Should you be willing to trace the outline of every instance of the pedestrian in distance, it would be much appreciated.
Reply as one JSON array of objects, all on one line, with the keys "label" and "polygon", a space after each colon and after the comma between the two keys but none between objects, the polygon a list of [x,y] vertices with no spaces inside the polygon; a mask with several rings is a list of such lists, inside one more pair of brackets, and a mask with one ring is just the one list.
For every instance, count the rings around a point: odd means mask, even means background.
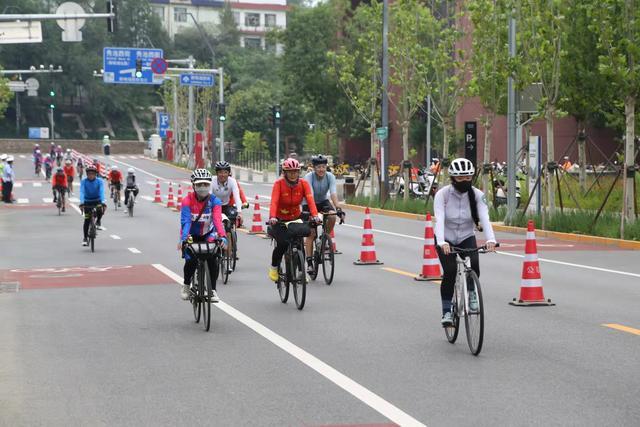
[{"label": "pedestrian in distance", "polygon": [[13,169],[14,156],[7,156],[2,175],[3,186],[2,187],[2,200],[6,203],[10,204],[13,203],[12,196],[13,183],[15,179],[15,173]]}]

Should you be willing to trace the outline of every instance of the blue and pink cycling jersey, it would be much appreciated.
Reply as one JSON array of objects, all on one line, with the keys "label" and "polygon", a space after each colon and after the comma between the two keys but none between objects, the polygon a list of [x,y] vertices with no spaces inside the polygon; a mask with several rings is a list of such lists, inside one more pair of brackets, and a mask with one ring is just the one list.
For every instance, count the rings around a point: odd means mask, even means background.
[{"label": "blue and pink cycling jersey", "polygon": [[[221,217],[222,205],[221,200],[211,194],[205,207],[205,201],[198,201],[194,192],[190,192],[182,201],[181,210],[181,241],[185,241],[190,234],[195,239],[201,238],[206,236],[208,240],[212,241],[217,237],[227,237],[223,226]],[[200,212],[203,212],[197,222],[193,223],[199,216]]]}]

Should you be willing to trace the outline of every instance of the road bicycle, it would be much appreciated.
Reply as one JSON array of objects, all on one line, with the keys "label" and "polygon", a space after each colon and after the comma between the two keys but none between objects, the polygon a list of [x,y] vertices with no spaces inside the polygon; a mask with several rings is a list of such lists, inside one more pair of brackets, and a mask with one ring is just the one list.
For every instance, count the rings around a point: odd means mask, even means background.
[{"label": "road bicycle", "polygon": [[103,209],[103,205],[96,205],[98,206],[87,207],[83,207],[84,213],[86,219],[86,215],[90,215],[90,219],[91,219],[88,232],[89,245],[91,250],[91,252],[95,252],[95,240],[97,236],[97,224],[96,226],[97,219],[97,215],[98,209]]},{"label": "road bicycle", "polygon": [[228,284],[229,275],[235,270],[237,261],[237,241],[236,222],[237,216],[228,217],[227,215],[223,213],[222,218],[226,233],[228,242],[228,247],[220,257],[220,266],[219,271],[224,284]]},{"label": "road bicycle", "polygon": [[127,209],[130,217],[133,217],[134,206],[135,202],[134,190],[132,189],[125,189],[125,192],[127,200]]},{"label": "road bicycle", "polygon": [[117,209],[120,205],[120,189],[114,185],[112,185],[111,190],[111,194],[114,204],[114,209],[117,210]]},{"label": "road bicycle", "polygon": [[41,174],[42,165],[40,161],[37,161],[35,164],[35,175],[38,176]]},{"label": "road bicycle", "polygon": [[207,266],[207,260],[212,257],[221,257],[220,240],[211,243],[207,242],[198,243],[188,242],[186,248],[197,261],[197,265],[195,273],[192,279],[191,292],[189,299],[192,305],[195,322],[199,323],[202,316],[204,330],[209,332],[211,321],[211,306],[212,284],[217,278],[211,277],[210,272]]},{"label": "road bicycle", "polygon": [[[335,262],[334,258],[333,243],[330,234],[326,231],[327,227],[327,222],[330,216],[338,216],[336,212],[322,214],[321,233],[318,233],[318,225],[314,225],[315,235],[316,237],[313,243],[313,271],[309,271],[309,275],[312,280],[316,279],[319,272],[320,265],[322,265],[323,276],[326,284],[331,285],[334,275]],[[344,217],[341,217],[340,224],[344,223]]]},{"label": "road bicycle", "polygon": [[[457,339],[460,326],[460,318],[463,317],[465,322],[465,327],[468,345],[470,350],[473,355],[477,356],[480,352],[482,348],[484,332],[484,306],[482,292],[480,282],[478,277],[471,267],[471,262],[469,256],[462,258],[461,255],[470,255],[474,253],[487,253],[486,245],[473,249],[466,249],[454,247],[451,248],[451,254],[455,254],[457,267],[456,279],[452,301],[452,313],[453,321],[451,326],[444,327],[446,337],[449,342],[453,344]],[[476,290],[478,305],[476,310],[471,310],[469,306],[469,289]],[[499,247],[498,243],[495,247]]]},{"label": "road bicycle", "polygon": [[[300,234],[293,237],[290,241],[288,247],[278,268],[278,276],[277,287],[281,302],[285,304],[288,300],[290,287],[292,287],[297,310],[303,310],[306,300],[307,276],[305,270],[304,236]],[[301,225],[306,224],[300,219],[286,222],[280,221],[273,227],[284,227],[288,228],[293,225]]]},{"label": "road bicycle", "polygon": [[60,214],[65,211],[65,195],[66,191],[60,191],[57,187],[55,190],[56,206],[58,210],[58,215],[62,215]]}]

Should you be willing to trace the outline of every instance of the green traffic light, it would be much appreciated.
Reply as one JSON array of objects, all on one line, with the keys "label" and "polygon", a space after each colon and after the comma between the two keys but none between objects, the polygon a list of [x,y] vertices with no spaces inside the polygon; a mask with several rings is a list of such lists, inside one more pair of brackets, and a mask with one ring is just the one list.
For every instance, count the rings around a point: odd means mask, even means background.
[{"label": "green traffic light", "polygon": [[226,117],[223,115],[224,116],[220,116],[220,121],[224,121],[222,122],[226,121]]},{"label": "green traffic light", "polygon": [[53,97],[55,96],[55,91],[51,90],[50,92],[50,96]]},{"label": "green traffic light", "polygon": [[280,119],[280,112],[276,112],[275,117],[277,118],[275,119]]},{"label": "green traffic light", "polygon": [[55,109],[55,105],[54,104],[50,104],[50,109]]}]

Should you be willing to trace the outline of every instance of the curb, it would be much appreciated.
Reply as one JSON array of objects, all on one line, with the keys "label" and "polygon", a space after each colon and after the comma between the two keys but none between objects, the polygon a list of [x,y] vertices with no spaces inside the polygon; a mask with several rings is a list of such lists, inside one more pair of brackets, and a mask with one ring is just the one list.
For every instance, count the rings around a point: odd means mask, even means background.
[{"label": "curb", "polygon": [[[628,250],[640,250],[640,241],[636,241],[577,234],[536,229],[536,235],[543,237],[551,237],[560,240],[583,243],[587,243],[608,246],[614,246]],[[376,208],[370,208],[370,212],[391,217],[415,220],[424,221],[424,215],[408,213]],[[495,222],[492,224],[495,231],[506,232],[526,235],[527,229],[522,227],[505,226],[503,223]],[[346,208],[357,211],[364,212],[366,207],[358,205],[344,204]],[[434,221],[437,219],[433,217]]]}]

